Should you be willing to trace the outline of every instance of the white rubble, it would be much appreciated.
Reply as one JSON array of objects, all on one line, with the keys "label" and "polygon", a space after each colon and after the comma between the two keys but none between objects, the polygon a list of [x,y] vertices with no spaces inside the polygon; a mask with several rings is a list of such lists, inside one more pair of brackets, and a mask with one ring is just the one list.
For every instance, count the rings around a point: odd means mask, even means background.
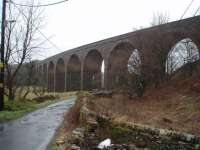
[{"label": "white rubble", "polygon": [[107,139],[103,141],[98,145],[99,150],[100,149],[106,148],[110,146],[111,146],[111,139]]}]

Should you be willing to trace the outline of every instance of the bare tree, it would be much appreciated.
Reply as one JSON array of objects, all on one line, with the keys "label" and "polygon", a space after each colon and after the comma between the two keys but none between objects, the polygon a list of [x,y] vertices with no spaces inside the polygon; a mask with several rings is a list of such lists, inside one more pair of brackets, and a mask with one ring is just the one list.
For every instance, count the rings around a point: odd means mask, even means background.
[{"label": "bare tree", "polygon": [[[184,65],[188,63],[191,64],[196,61],[200,58],[197,46],[194,44],[190,38],[186,38],[177,43],[171,50],[168,55],[167,61],[166,64],[167,69],[166,72],[170,75],[176,71],[178,69]],[[192,69],[192,65],[188,68]],[[191,69],[190,71],[192,71]]]},{"label": "bare tree", "polygon": [[19,7],[14,5],[10,5],[9,7],[8,20],[12,20],[12,23],[7,23],[6,30],[6,43],[5,62],[6,78],[6,82],[5,80],[7,90],[6,95],[7,95],[9,100],[14,100],[16,91],[18,87],[18,82],[16,81],[16,77],[20,70],[20,69],[25,62],[29,62],[32,58],[33,55],[38,49],[43,42],[40,42],[38,31],[38,30],[41,26],[41,11],[39,8],[29,7]]},{"label": "bare tree", "polygon": [[34,90],[33,86],[35,86],[38,82],[36,71],[36,63],[38,62],[34,61],[31,61],[22,65],[19,72],[16,77],[16,80],[18,87],[17,93],[18,99],[23,100],[25,100],[30,92]]},{"label": "bare tree", "polygon": [[[167,52],[166,48],[171,46],[171,44],[173,41],[172,35],[170,36],[166,36],[167,33],[163,32],[162,29],[163,28],[158,27],[157,28],[154,33],[155,34],[150,34],[146,35],[148,36],[150,40],[147,41],[150,49],[146,53],[145,55],[148,55],[148,59],[146,59],[145,66],[143,66],[143,69],[145,76],[146,79],[154,83],[156,87],[160,84],[159,83],[163,81],[166,77],[166,60]],[[151,23],[150,21],[151,26],[154,26],[164,24],[168,22],[169,20],[169,15],[166,13],[156,12],[158,13],[154,13],[153,17]]]},{"label": "bare tree", "polygon": [[156,12],[158,13],[154,13],[153,16],[152,21],[150,23],[151,26],[154,26],[163,24],[168,23],[170,18],[168,13],[164,12]]},{"label": "bare tree", "polygon": [[128,61],[128,70],[130,73],[134,73],[139,75],[141,72],[141,58],[140,57],[139,52],[136,48],[131,55]]}]

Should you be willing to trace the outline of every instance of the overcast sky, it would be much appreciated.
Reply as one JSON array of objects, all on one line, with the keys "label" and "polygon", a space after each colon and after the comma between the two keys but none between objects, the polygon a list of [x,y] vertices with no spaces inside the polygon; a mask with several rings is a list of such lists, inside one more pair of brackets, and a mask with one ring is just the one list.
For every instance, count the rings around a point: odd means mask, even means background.
[{"label": "overcast sky", "polygon": [[[37,58],[42,59],[66,50],[80,46],[86,44],[118,35],[133,31],[133,28],[148,27],[153,17],[153,13],[160,12],[164,12],[168,13],[170,17],[170,21],[173,21],[179,19],[188,5],[192,0],[69,0],[68,2],[53,6],[49,7],[46,7],[44,12],[45,20],[44,18],[45,25],[42,31],[47,37],[51,37],[51,41],[56,44],[59,49],[56,48],[50,44],[48,44],[49,49],[42,52]],[[195,0],[189,10],[184,17],[184,18],[192,16],[197,9],[200,5],[200,0]],[[55,2],[60,0],[40,0],[41,5],[42,4]],[[16,2],[22,2],[19,0],[12,0]]]}]

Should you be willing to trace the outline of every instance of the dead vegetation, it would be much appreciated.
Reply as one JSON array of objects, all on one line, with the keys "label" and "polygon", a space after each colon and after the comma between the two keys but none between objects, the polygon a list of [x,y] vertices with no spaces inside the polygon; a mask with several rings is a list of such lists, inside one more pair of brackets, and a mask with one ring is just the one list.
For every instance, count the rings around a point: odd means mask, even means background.
[{"label": "dead vegetation", "polygon": [[69,110],[65,117],[66,123],[66,132],[69,133],[79,125],[80,111],[80,110],[84,103],[84,99],[87,97],[88,99],[90,96],[91,95],[87,92],[80,92],[78,93],[77,94],[78,98],[75,103]]},{"label": "dead vegetation", "polygon": [[178,131],[192,133],[190,134],[200,135],[200,86],[200,79],[187,78],[189,79],[181,80],[175,79],[165,83],[157,89],[153,87],[148,90],[142,98],[136,97],[130,99],[130,97],[122,94],[116,93],[112,95],[112,98],[100,97],[89,96],[89,94],[80,94],[78,99],[73,107],[69,111],[66,116],[67,123],[66,124],[66,130],[71,131],[79,125],[80,109],[86,99],[90,99],[88,106],[90,109],[96,112],[110,117],[117,121],[128,122],[132,122],[149,125],[155,127],[160,128],[164,128]]},{"label": "dead vegetation", "polygon": [[187,79],[189,80],[181,81],[173,80],[168,83],[164,84],[157,89],[153,88],[148,90],[145,95],[141,98],[136,98],[130,99],[124,95],[118,94],[114,94],[112,98],[96,98],[90,106],[92,110],[102,114],[107,115],[118,121],[132,122],[149,125],[154,127],[171,129],[174,130],[188,132],[194,134],[200,135],[200,91],[199,93],[200,87],[200,80],[196,79],[196,80]]},{"label": "dead vegetation", "polygon": [[[111,117],[114,121],[128,122],[132,122],[147,125],[149,125],[153,127],[162,128],[184,132],[186,132],[197,135],[200,135],[200,79],[199,72],[188,73],[187,66],[179,70],[168,80],[161,82],[163,83],[156,87],[154,85],[148,86],[142,98],[136,95],[131,97],[125,93],[115,92],[110,96],[105,97],[100,95],[92,96],[87,93],[79,93],[79,97],[74,106],[70,110],[66,117],[67,123],[66,129],[70,131],[79,125],[80,109],[83,104],[87,101],[87,107],[98,114]],[[200,67],[197,63],[196,67]]]}]

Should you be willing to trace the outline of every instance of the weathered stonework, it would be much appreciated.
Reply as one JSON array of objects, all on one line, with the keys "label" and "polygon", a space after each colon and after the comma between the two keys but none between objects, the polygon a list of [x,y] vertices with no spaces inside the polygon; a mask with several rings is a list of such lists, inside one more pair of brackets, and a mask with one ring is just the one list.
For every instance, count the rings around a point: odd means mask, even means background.
[{"label": "weathered stonework", "polygon": [[[142,71],[145,73],[147,69],[154,73],[154,68],[151,67],[157,63],[154,58],[154,55],[158,48],[162,48],[163,52],[167,55],[173,46],[179,41],[186,38],[190,38],[197,46],[200,51],[200,16],[190,18],[165,24],[153,27],[132,32],[107,39],[86,45],[63,52],[48,58],[38,63],[38,72],[40,72],[43,77],[47,87],[48,87],[49,91],[56,91],[60,92],[74,90],[78,90],[82,89],[89,90],[102,87],[101,82],[101,64],[104,59],[105,66],[105,71],[104,88],[112,88],[117,73],[127,71],[127,61],[131,54],[133,49],[138,49],[140,53],[142,62]],[[91,83],[95,81],[95,84]]]},{"label": "weathered stonework", "polygon": [[[108,149],[110,150],[118,148],[119,149],[128,150],[140,148],[142,149],[167,150],[200,150],[200,137],[186,133],[179,132],[163,129],[155,128],[148,126],[139,124],[131,123],[114,122],[110,118],[100,115],[98,115],[94,112],[89,110],[85,104],[81,109],[80,114],[80,120],[85,130],[81,130],[81,135],[85,135],[81,137],[81,144],[78,146],[82,149],[87,149],[87,148],[91,149],[95,149],[94,147],[102,140],[106,138],[110,138],[115,143]],[[80,133],[75,132],[75,135],[80,135]],[[86,148],[86,144],[88,147]],[[77,137],[80,138],[80,136]],[[84,143],[88,142],[90,143]],[[89,141],[88,140],[89,137]]]}]

